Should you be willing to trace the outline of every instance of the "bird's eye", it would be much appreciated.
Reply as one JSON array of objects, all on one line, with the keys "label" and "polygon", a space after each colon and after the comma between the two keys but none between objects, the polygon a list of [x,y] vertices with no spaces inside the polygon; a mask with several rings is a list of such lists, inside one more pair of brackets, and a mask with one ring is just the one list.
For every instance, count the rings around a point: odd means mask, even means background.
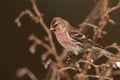
[{"label": "bird's eye", "polygon": [[59,26],[58,25],[58,24],[54,24],[53,27]]}]

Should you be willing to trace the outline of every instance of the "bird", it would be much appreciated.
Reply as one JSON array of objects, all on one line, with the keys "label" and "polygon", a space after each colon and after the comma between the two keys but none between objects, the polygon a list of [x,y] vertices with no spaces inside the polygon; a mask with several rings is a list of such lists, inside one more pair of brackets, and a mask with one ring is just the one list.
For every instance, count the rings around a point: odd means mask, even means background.
[{"label": "bird", "polygon": [[56,17],[52,19],[50,23],[50,30],[54,32],[52,33],[54,33],[57,40],[63,47],[64,48],[69,51],[75,54],[76,55],[80,54],[78,53],[91,52],[98,52],[108,56],[112,56],[114,55],[110,52],[102,48],[97,44],[89,38],[84,34],[82,33],[76,28],[72,26],[71,25],[68,21],[60,17]]}]

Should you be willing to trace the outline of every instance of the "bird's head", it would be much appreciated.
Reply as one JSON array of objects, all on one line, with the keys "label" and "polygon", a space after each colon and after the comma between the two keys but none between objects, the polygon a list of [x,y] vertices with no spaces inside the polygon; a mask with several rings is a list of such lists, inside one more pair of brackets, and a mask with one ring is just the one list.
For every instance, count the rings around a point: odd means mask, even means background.
[{"label": "bird's head", "polygon": [[67,29],[70,25],[67,21],[59,17],[56,17],[52,19],[50,25],[50,27],[51,25],[50,30],[55,32],[56,31],[63,31]]}]

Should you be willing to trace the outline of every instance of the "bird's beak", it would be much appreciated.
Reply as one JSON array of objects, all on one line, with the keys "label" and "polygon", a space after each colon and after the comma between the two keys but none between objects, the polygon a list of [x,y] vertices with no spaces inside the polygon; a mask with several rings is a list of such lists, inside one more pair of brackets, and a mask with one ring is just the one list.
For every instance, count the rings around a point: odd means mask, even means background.
[{"label": "bird's beak", "polygon": [[55,29],[52,27],[50,27],[50,31],[54,31]]}]

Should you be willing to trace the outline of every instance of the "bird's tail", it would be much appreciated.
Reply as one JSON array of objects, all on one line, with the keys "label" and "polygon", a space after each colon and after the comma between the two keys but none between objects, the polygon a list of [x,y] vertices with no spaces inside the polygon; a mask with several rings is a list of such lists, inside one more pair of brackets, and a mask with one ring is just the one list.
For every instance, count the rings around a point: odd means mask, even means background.
[{"label": "bird's tail", "polygon": [[112,53],[104,49],[97,47],[93,47],[86,50],[89,52],[92,52],[101,53],[107,56],[115,57],[116,56]]}]

